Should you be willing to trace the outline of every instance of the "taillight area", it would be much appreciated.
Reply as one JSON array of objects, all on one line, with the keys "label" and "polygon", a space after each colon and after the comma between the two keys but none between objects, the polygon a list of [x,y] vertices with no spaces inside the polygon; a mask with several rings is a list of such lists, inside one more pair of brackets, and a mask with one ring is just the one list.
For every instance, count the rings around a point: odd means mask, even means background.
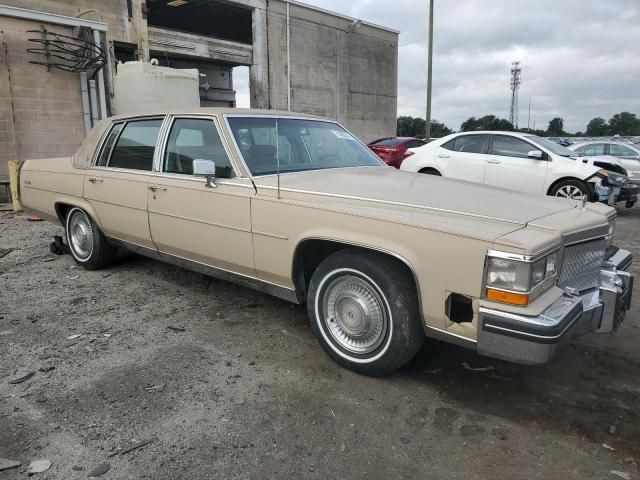
[{"label": "taillight area", "polygon": [[415,154],[415,152],[411,151],[407,151],[404,153],[403,160]]}]

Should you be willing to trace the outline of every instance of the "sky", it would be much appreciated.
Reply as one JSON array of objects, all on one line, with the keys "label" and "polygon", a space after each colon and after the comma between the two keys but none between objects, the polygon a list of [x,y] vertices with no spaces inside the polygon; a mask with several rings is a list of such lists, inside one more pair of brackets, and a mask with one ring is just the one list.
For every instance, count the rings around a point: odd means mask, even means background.
[{"label": "sky", "polygon": [[[640,116],[640,0],[434,0],[434,23],[432,117],[456,131],[467,118],[491,114],[509,119],[510,94],[509,83],[511,61],[520,60],[522,69],[519,97],[519,127],[527,127],[529,100],[531,104],[531,128],[545,129],[552,118],[558,116],[564,118],[564,129],[569,132],[584,131],[589,120],[598,116],[607,120],[615,113],[629,111]],[[399,30],[398,115],[425,116],[426,102],[426,72],[428,0],[304,0],[309,4],[367,21]],[[234,69],[238,106],[248,106],[248,68]]]}]

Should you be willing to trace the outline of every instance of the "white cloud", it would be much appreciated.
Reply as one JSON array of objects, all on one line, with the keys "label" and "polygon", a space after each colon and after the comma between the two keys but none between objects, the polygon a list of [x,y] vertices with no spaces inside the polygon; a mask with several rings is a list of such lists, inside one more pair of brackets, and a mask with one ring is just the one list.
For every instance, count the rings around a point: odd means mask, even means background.
[{"label": "white cloud", "polygon": [[[636,0],[617,0],[613,2],[570,0],[463,0],[449,1],[435,0],[433,90],[432,116],[456,130],[467,117],[494,114],[508,119],[510,98],[509,73],[511,60],[520,60],[523,68],[520,95],[520,126],[526,125],[528,101],[532,101],[532,116],[537,128],[545,128],[552,117],[562,116],[568,131],[584,130],[587,122],[595,116],[609,117],[620,111],[630,111],[640,115],[640,43],[640,3]],[[400,45],[426,37],[427,29],[427,0],[360,0],[353,2],[338,0],[305,0],[310,4],[400,30]],[[424,117],[426,102],[426,41],[399,47],[398,114]]]}]

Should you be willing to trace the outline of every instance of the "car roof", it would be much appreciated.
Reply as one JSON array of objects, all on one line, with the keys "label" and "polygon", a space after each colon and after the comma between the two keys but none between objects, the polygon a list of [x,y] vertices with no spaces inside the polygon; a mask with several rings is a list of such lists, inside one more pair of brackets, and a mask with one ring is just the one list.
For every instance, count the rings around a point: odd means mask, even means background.
[{"label": "car roof", "polygon": [[573,145],[571,146],[576,146],[592,144],[598,143],[615,144],[625,146],[629,146],[636,149],[639,148],[634,143],[622,141],[604,139],[602,140],[588,140],[577,142]]},{"label": "car roof", "polygon": [[169,114],[174,115],[220,115],[265,116],[291,117],[329,121],[334,121],[328,118],[319,116],[287,111],[262,109],[242,108],[216,107],[197,107],[199,108],[176,109],[166,110],[133,112],[125,114],[116,115],[108,118],[116,120],[146,116],[161,116]]},{"label": "car roof", "polygon": [[518,137],[535,136],[534,134],[521,132],[509,131],[495,131],[473,130],[475,131],[470,131],[458,132],[452,135],[471,134],[485,134],[506,135],[514,136]]}]

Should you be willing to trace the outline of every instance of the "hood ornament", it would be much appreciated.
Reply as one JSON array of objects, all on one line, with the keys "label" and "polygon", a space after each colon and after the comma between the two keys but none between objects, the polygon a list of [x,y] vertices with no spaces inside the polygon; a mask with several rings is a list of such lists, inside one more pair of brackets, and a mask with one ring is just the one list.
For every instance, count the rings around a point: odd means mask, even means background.
[{"label": "hood ornament", "polygon": [[586,210],[587,200],[588,202],[587,196],[585,195],[583,195],[581,199],[581,208],[582,210]]}]

